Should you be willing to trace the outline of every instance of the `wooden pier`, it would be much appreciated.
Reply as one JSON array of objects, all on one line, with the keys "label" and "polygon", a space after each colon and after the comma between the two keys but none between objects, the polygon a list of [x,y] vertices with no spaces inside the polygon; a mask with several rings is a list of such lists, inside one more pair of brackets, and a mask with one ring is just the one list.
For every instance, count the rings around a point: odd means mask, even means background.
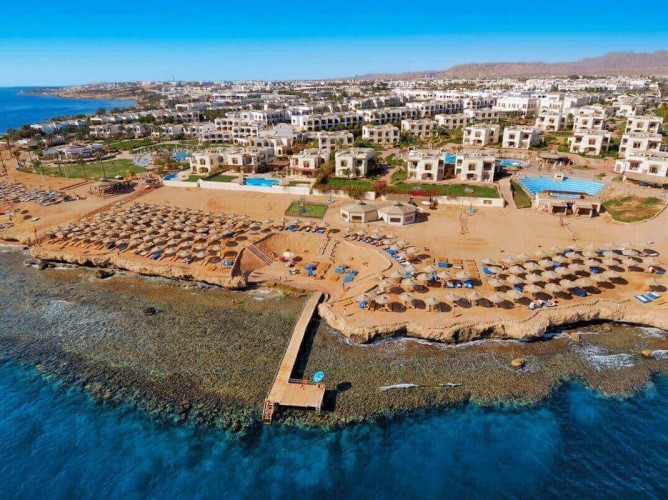
[{"label": "wooden pier", "polygon": [[323,297],[323,292],[315,292],[308,299],[296,324],[280,365],[272,387],[265,401],[263,419],[265,423],[270,423],[277,405],[293,407],[314,409],[319,412],[322,407],[325,391],[324,383],[314,383],[307,380],[293,379],[292,374],[309,324],[316,310],[317,306]]}]

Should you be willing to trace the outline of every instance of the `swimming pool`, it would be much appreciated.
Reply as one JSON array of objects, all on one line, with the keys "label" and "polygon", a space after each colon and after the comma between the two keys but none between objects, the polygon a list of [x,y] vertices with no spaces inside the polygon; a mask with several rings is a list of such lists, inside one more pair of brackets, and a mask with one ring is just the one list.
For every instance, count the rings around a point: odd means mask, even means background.
[{"label": "swimming pool", "polygon": [[456,155],[451,154],[447,154],[445,157],[445,162],[448,163],[455,163],[456,159]]},{"label": "swimming pool", "polygon": [[604,187],[604,183],[581,179],[569,178],[564,178],[562,182],[555,181],[552,177],[528,177],[519,179],[519,181],[534,197],[538,192],[549,191],[558,191],[576,193],[583,193],[594,196]]},{"label": "swimming pool", "polygon": [[524,162],[518,160],[512,159],[506,159],[500,158],[502,159],[497,159],[497,163],[501,166],[506,167],[520,167],[524,165]]},{"label": "swimming pool", "polygon": [[178,176],[178,173],[171,173],[167,175],[162,179],[167,180],[176,180]]},{"label": "swimming pool", "polygon": [[189,154],[188,152],[177,152],[172,155],[173,158],[179,161],[184,161],[188,159],[190,155]]},{"label": "swimming pool", "polygon": [[275,179],[263,178],[246,178],[244,181],[244,185],[263,187],[271,187],[279,183],[279,180]]}]

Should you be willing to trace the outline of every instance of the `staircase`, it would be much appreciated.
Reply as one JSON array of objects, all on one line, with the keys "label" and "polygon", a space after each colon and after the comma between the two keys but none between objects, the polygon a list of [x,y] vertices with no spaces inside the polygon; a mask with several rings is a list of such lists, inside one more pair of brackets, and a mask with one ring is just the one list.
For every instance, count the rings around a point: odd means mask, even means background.
[{"label": "staircase", "polygon": [[263,251],[254,245],[249,245],[249,246],[245,248],[251,253],[257,257],[263,262],[267,265],[269,265],[273,263],[273,259]]}]

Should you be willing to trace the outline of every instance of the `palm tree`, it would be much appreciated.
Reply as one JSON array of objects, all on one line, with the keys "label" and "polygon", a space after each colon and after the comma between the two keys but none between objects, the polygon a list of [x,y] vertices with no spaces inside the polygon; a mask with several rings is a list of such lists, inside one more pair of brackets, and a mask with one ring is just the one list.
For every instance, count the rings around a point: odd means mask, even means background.
[{"label": "palm tree", "polygon": [[100,151],[99,151],[95,153],[95,156],[99,163],[102,169],[103,175],[103,179],[106,179],[106,173],[103,161],[102,160],[103,156],[104,156],[102,152]]},{"label": "palm tree", "polygon": [[21,153],[17,148],[10,153],[15,157],[17,164],[17,169],[20,169],[20,161]]},{"label": "palm tree", "polygon": [[86,181],[90,180],[88,178],[88,176],[85,167],[85,162],[84,164],[83,160],[79,160],[79,164],[82,169]]}]

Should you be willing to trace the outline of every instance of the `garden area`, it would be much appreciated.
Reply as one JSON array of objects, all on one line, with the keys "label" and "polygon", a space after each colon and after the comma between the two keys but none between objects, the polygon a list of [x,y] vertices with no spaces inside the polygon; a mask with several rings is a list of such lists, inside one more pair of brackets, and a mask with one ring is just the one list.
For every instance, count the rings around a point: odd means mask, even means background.
[{"label": "garden area", "polygon": [[311,203],[302,203],[299,201],[295,201],[290,204],[284,215],[291,217],[300,217],[323,218],[328,208],[326,205]]},{"label": "garden area", "polygon": [[515,181],[512,180],[510,181],[513,199],[515,204],[518,209],[529,208],[532,206],[532,202],[531,198],[521,186]]},{"label": "garden area", "polygon": [[134,164],[132,160],[126,159],[117,159],[101,162],[96,162],[77,164],[61,164],[57,166],[44,169],[52,175],[70,178],[79,178],[91,180],[97,180],[106,176],[106,178],[113,178],[117,176],[125,177],[128,171],[135,173],[142,173],[147,170]]},{"label": "garden area", "polygon": [[431,184],[409,183],[401,182],[390,187],[389,192],[402,193],[425,196],[471,197],[492,198],[499,198],[500,196],[495,186],[486,186],[462,184]]},{"label": "garden area", "polygon": [[664,200],[656,197],[643,197],[632,195],[618,197],[612,198],[604,202],[603,206],[614,220],[622,222],[640,222],[650,219],[660,213],[665,206]]}]

